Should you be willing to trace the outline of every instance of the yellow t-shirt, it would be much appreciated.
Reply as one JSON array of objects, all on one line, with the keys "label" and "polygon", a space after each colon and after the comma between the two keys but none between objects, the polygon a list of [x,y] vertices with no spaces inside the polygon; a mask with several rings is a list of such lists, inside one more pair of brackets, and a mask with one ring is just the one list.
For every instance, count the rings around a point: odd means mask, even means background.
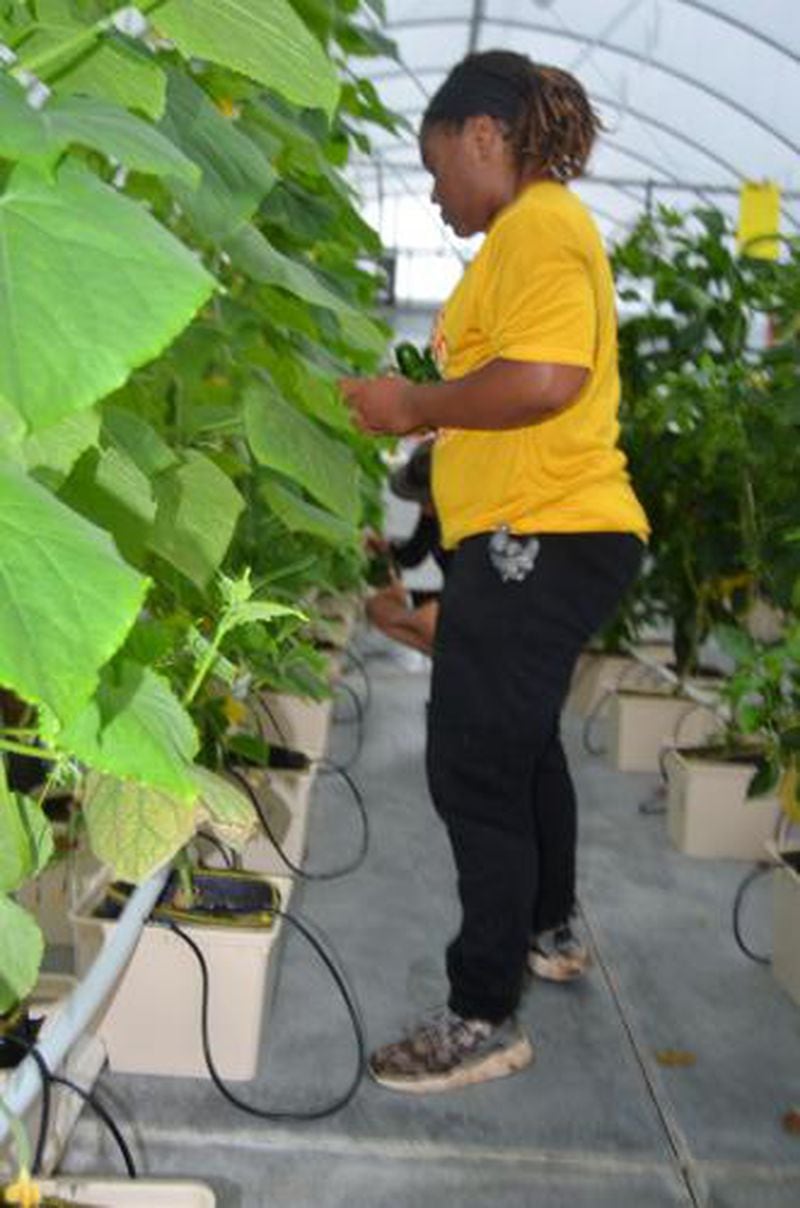
[{"label": "yellow t-shirt", "polygon": [[548,181],[530,184],[495,220],[482,246],[440,314],[432,345],[445,378],[459,378],[496,358],[583,366],[592,371],[578,398],[562,412],[526,427],[502,431],[446,429],[437,434],[432,483],[445,546],[452,547],[466,537],[504,525],[518,533],[607,531],[632,532],[645,539],[649,531],[646,517],[630,485],[624,455],[617,446],[619,385],[613,278],[598,230],[582,202],[562,184]]}]

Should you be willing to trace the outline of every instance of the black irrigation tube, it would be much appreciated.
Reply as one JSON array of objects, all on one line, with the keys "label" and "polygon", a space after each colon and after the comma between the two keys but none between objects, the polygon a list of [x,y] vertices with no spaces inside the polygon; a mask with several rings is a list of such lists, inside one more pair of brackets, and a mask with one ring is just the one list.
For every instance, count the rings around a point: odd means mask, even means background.
[{"label": "black irrigation tube", "polygon": [[[207,831],[200,831],[198,837],[202,838],[217,850],[225,863],[225,867],[232,870],[236,868],[236,853],[222,842],[213,834]],[[232,771],[229,767],[227,770]]]},{"label": "black irrigation tube", "polygon": [[53,1085],[63,1086],[79,1096],[96,1114],[112,1135],[122,1156],[128,1176],[132,1179],[137,1178],[137,1169],[130,1150],[120,1129],[109,1110],[105,1107],[95,1092],[81,1087],[66,1076],[52,1073],[44,1057],[35,1044],[27,1042],[13,1036],[3,1036],[3,1043],[11,1043],[34,1060],[38,1068],[42,1082],[42,1105],[36,1146],[31,1169],[32,1175],[40,1175],[50,1125],[51,1107],[51,1089]]},{"label": "black irrigation tube", "polygon": [[308,881],[331,881],[352,873],[361,866],[368,852],[370,836],[369,821],[362,795],[348,773],[337,765],[332,765],[332,769],[342,778],[350,789],[362,823],[361,838],[356,856],[346,864],[338,868],[330,870],[308,871],[295,864],[288,855],[274,833],[258,799],[257,794],[248,781],[235,767],[229,766],[226,770],[247,794],[257,814],[266,834],[289,870],[299,878]]},{"label": "black irrigation tube", "polygon": [[740,950],[751,960],[762,965],[768,965],[772,963],[770,956],[756,953],[746,944],[742,936],[740,916],[743,899],[749,887],[764,874],[773,870],[774,865],[767,862],[759,862],[746,875],[738,886],[734,899],[732,910],[732,922],[734,938]]},{"label": "black irrigation tube", "polygon": [[273,1121],[310,1121],[324,1119],[337,1113],[353,1099],[361,1083],[366,1069],[367,1055],[366,1035],[359,1006],[332,954],[330,942],[326,941],[328,948],[312,931],[309,924],[298,916],[277,907],[270,907],[274,913],[285,919],[303,935],[330,973],[348,1012],[356,1042],[357,1054],[357,1068],[348,1088],[330,1104],[304,1111],[285,1109],[268,1109],[246,1102],[231,1091],[218,1072],[211,1049],[209,1029],[209,975],[208,966],[202,951],[192,938],[171,921],[167,926],[186,943],[193,952],[200,968],[202,984],[201,1017],[202,1041],[204,1057],[211,1079],[224,1098],[238,1109],[257,1118]]},{"label": "black irrigation tube", "polygon": [[365,713],[370,709],[372,702],[372,684],[365,659],[350,646],[343,651],[343,655],[346,661],[350,663],[357,671],[361,677],[364,685],[364,698],[362,706]]},{"label": "black irrigation tube", "polygon": [[[355,751],[343,765],[330,760],[326,760],[326,770],[332,771],[349,772],[357,761],[362,751],[364,739],[364,718],[362,705],[356,693],[349,686],[340,682],[337,686],[346,690],[355,704],[358,729]],[[284,748],[291,749],[289,741],[274,712],[262,697],[259,697],[258,706],[255,711],[256,720],[263,740],[267,742],[259,715],[259,709],[263,709]],[[309,762],[321,762],[309,758]]]},{"label": "black irrigation tube", "polygon": [[354,715],[352,719],[344,718],[336,718],[335,721],[349,723],[354,722],[356,726],[356,740],[353,752],[345,763],[337,765],[342,771],[350,771],[360,758],[363,748],[365,736],[365,718],[364,707],[360,698],[351,685],[339,680],[334,690],[344,692],[351,701],[354,709]]}]

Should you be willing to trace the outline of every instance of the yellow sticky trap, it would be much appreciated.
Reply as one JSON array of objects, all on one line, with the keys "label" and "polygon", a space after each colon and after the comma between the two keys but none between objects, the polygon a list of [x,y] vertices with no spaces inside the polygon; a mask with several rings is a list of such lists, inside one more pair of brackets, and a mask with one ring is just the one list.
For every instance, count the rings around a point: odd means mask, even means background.
[{"label": "yellow sticky trap", "polygon": [[32,1180],[28,1171],[24,1167],[20,1172],[17,1181],[4,1190],[4,1203],[11,1205],[17,1205],[21,1208],[38,1208],[42,1201],[41,1191],[37,1183]]},{"label": "yellow sticky trap", "polygon": [[790,821],[795,824],[800,823],[800,798],[798,794],[798,782],[800,778],[800,769],[796,758],[791,760],[784,771],[779,790],[779,798],[782,809]]},{"label": "yellow sticky trap", "polygon": [[780,231],[780,187],[773,182],[757,182],[747,181],[741,186],[740,195],[739,224],[737,234],[739,252],[753,258],[778,259],[780,241],[775,237]]}]

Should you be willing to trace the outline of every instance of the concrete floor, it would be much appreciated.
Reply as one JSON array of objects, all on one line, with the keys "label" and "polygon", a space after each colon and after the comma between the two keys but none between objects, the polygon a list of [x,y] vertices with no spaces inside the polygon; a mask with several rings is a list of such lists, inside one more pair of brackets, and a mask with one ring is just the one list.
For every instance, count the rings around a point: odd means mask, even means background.
[{"label": "concrete floor", "polygon": [[[537,1047],[536,1064],[512,1079],[444,1096],[404,1097],[364,1082],[352,1104],[333,1118],[314,1123],[266,1123],[235,1111],[205,1082],[107,1075],[100,1081],[131,1128],[140,1163],[150,1175],[202,1178],[214,1186],[220,1208],[353,1208],[603,1208],[713,1204],[714,1208],[797,1208],[800,1203],[800,1138],[782,1130],[782,1114],[800,1102],[800,1011],[775,984],[768,969],[744,959],[731,938],[730,907],[743,866],[688,859],[669,848],[663,817],[637,810],[657,785],[655,777],[617,773],[581,750],[578,724],[567,716],[565,729],[581,798],[580,899],[597,961],[585,981],[569,986],[531,984],[520,1013]],[[440,955],[456,924],[454,875],[446,840],[427,800],[422,770],[423,722],[428,675],[412,671],[372,641],[372,695],[364,748],[355,772],[369,806],[373,843],[365,865],[343,882],[307,884],[292,904],[326,932],[340,956],[363,1009],[371,1045],[383,1042],[446,994]],[[348,1084],[354,1052],[344,1011],[300,938],[288,938],[257,1081],[236,1089],[253,1102],[278,1109],[313,1107],[333,1097]],[[309,866],[334,863],[353,849],[355,819],[331,777],[318,777],[312,809]],[[83,1118],[63,1165],[70,1171],[119,1169],[119,1160],[91,1120]],[[753,945],[768,944],[767,891],[756,885],[744,919]],[[660,1065],[655,1055],[666,1048],[694,1053],[695,1065],[671,1068]],[[334,752],[346,753],[353,729],[344,721],[333,729]]]}]

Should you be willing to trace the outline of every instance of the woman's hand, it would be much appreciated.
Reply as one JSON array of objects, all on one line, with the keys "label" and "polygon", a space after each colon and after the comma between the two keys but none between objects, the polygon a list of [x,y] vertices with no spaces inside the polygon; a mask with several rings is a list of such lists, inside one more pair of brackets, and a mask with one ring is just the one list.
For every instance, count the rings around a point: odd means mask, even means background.
[{"label": "woman's hand", "polygon": [[412,399],[413,386],[400,376],[386,376],[375,378],[343,378],[338,383],[356,425],[364,431],[376,435],[381,434],[406,435],[421,426],[415,414]]}]

